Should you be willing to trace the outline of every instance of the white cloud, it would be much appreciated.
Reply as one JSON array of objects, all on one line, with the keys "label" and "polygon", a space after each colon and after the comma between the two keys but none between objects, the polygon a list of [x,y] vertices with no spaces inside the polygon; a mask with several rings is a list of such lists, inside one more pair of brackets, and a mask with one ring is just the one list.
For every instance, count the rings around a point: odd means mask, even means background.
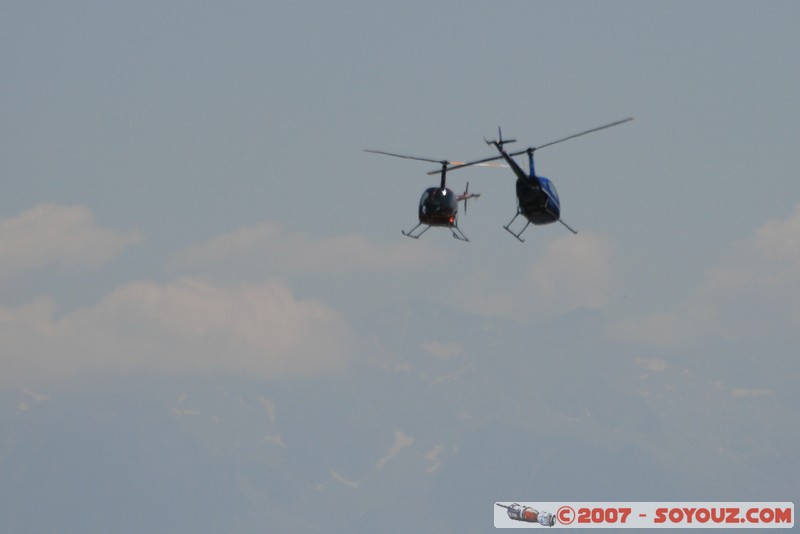
[{"label": "white cloud", "polygon": [[464,352],[464,347],[456,343],[445,343],[437,341],[430,341],[432,342],[423,343],[421,346],[426,352],[440,359],[445,360],[458,356]]},{"label": "white cloud", "polygon": [[608,304],[612,276],[611,265],[613,250],[609,240],[601,236],[590,234],[581,234],[576,236],[569,235],[558,238],[548,243],[540,259],[535,263],[530,271],[529,280],[537,297],[545,301],[550,307],[564,311],[581,307],[600,308]]},{"label": "white cloud", "polygon": [[423,242],[406,240],[396,244],[386,245],[372,242],[362,235],[356,234],[327,238],[319,238],[302,232],[291,233],[279,225],[272,223],[263,223],[256,225],[243,227],[229,233],[218,236],[205,243],[193,246],[179,253],[169,263],[170,270],[181,272],[205,272],[209,270],[237,270],[244,264],[262,271],[266,267],[279,272],[293,272],[340,274],[358,271],[382,269],[414,269],[444,262],[444,256],[441,251]]},{"label": "white cloud", "polygon": [[[364,482],[381,470],[404,450],[410,447],[415,443],[415,439],[398,430],[394,430],[394,441],[387,453],[378,460],[373,468],[369,470],[366,474],[355,480],[345,477],[333,469],[329,470],[331,477],[340,483],[350,487],[356,489]],[[328,483],[322,483],[317,485],[317,490],[322,490]],[[431,457],[431,461],[435,461],[435,455]]]},{"label": "white cloud", "polygon": [[703,300],[696,306],[710,309],[709,315],[717,322],[719,334],[732,339],[750,335],[777,335],[789,333],[800,334],[800,203],[787,219],[769,221],[754,232],[752,237],[739,245],[730,261],[709,273],[699,294]]},{"label": "white cloud", "polygon": [[55,304],[43,297],[21,307],[0,309],[0,382],[8,384],[44,377],[56,378],[100,370],[150,370],[172,372],[200,372],[220,369],[271,378],[333,371],[345,365],[352,358],[353,338],[343,318],[320,301],[297,299],[283,282],[271,281],[258,284],[218,285],[200,278],[184,278],[169,283],[135,282],[121,287],[93,306],[75,310],[58,319],[54,315]]},{"label": "white cloud", "polygon": [[696,338],[698,321],[685,313],[675,313],[663,312],[624,320],[615,326],[616,333],[619,338],[629,342],[651,344],[667,347],[672,347],[684,344]]},{"label": "white cloud", "polygon": [[125,247],[142,241],[141,235],[135,232],[119,233],[104,228],[97,224],[91,212],[84,206],[62,206],[49,203],[38,205],[12,218],[0,220],[0,279],[29,270],[52,266],[68,268],[93,268],[107,262]]},{"label": "white cloud", "polygon": [[656,371],[658,372],[663,371],[667,368],[667,364],[662,359],[658,358],[636,358],[635,363],[651,371]]},{"label": "white cloud", "polygon": [[[359,486],[361,481],[355,480],[357,481],[350,480],[341,475],[331,468],[329,471],[331,476],[336,480],[341,483],[356,490]],[[317,489],[322,489],[322,485],[318,485]]]},{"label": "white cloud", "polygon": [[[498,316],[511,318],[538,319],[550,318],[577,308],[602,308],[608,304],[613,282],[612,266],[613,246],[608,238],[595,234],[564,235],[551,241],[536,255],[536,260],[528,264],[521,264],[518,272],[509,271],[503,278],[489,272],[474,272],[462,278],[454,297],[455,304],[470,312],[488,316]],[[521,279],[511,292],[507,289],[508,276]]]},{"label": "white cloud", "polygon": [[770,389],[754,388],[750,389],[740,388],[731,390],[731,396],[739,398],[748,397],[758,397],[771,396],[775,393]]},{"label": "white cloud", "polygon": [[769,221],[755,231],[751,237],[735,245],[726,261],[705,274],[691,297],[675,310],[657,312],[647,316],[632,318],[620,323],[617,330],[620,338],[626,341],[664,346],[671,346],[691,343],[708,336],[717,336],[731,340],[753,337],[798,335],[800,329],[800,203],[787,219]]},{"label": "white cloud", "polygon": [[[455,307],[463,309],[467,312],[489,317],[515,318],[520,312],[519,303],[519,293],[510,293],[497,277],[487,269],[472,271],[462,277],[456,285],[457,290],[452,293],[451,301]],[[523,276],[518,272],[516,276]]]},{"label": "white cloud", "polygon": [[443,463],[438,457],[443,450],[443,448],[441,445],[437,445],[436,447],[422,457],[432,464],[426,468],[426,472],[430,474],[436,471],[440,468]]},{"label": "white cloud", "polygon": [[392,446],[385,456],[379,459],[376,465],[376,469],[382,469],[387,463],[393,459],[405,449],[413,445],[415,439],[398,430],[394,430],[394,435],[395,439]]},{"label": "white cloud", "polygon": [[753,241],[756,248],[769,260],[787,263],[796,267],[800,267],[800,204],[798,204],[791,216],[786,219],[779,219],[770,221],[757,230]]},{"label": "white cloud", "polygon": [[265,398],[261,396],[258,397],[264,408],[270,423],[275,423],[277,419],[276,412],[276,405],[272,401]]}]

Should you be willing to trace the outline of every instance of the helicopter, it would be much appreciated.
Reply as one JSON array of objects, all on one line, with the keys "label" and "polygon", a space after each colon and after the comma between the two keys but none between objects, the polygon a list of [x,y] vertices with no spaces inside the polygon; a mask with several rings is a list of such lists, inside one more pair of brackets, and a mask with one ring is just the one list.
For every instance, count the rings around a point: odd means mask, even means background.
[{"label": "helicopter", "polygon": [[[521,242],[525,241],[520,237],[530,224],[541,225],[559,222],[574,234],[578,233],[560,217],[560,201],[555,186],[552,181],[542,176],[537,176],[534,167],[534,151],[588,134],[625,123],[634,120],[630,117],[624,119],[575,134],[535,147],[531,147],[518,152],[508,153],[503,146],[517,141],[513,139],[505,141],[502,136],[502,131],[498,128],[498,140],[484,140],[487,144],[495,147],[501,155],[470,162],[455,164],[449,167],[449,171],[475,165],[486,165],[490,162],[503,159],[513,171],[517,178],[516,185],[516,193],[518,201],[517,211],[509,223],[503,226],[511,234]],[[529,170],[527,174],[512,157],[527,153]],[[524,227],[518,232],[512,231],[511,226],[521,214],[527,221]],[[436,173],[432,170],[429,175]]]},{"label": "helicopter", "polygon": [[[469,193],[469,181],[463,194],[457,195],[450,189],[446,187],[446,174],[450,166],[462,165],[462,162],[452,162],[445,160],[437,160],[404,155],[376,150],[365,149],[366,152],[392,156],[407,159],[437,163],[441,164],[441,170],[436,172],[441,174],[440,187],[431,187],[425,190],[420,198],[418,210],[418,224],[408,232],[401,230],[403,235],[417,239],[432,226],[449,228],[454,238],[466,242],[470,241],[458,226],[458,203],[463,201],[465,214],[467,210],[467,200],[480,197],[480,193]],[[423,229],[416,233],[417,229],[424,225]]]}]

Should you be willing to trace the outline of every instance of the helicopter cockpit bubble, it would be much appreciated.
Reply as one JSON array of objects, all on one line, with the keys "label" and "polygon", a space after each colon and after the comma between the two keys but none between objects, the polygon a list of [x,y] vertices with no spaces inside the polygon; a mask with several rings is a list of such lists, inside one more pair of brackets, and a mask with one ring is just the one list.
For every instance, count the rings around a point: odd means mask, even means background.
[{"label": "helicopter cockpit bubble", "polygon": [[419,210],[419,216],[421,221],[424,219],[426,223],[439,224],[449,224],[456,214],[458,206],[458,201],[457,196],[451,190],[438,188],[433,187],[426,190],[420,199]]}]

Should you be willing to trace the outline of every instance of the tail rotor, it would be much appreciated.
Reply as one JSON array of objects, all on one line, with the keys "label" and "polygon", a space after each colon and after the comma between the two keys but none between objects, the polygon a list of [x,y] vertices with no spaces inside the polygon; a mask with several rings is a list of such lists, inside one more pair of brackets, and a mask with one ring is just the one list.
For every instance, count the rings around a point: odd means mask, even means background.
[{"label": "tail rotor", "polygon": [[464,201],[464,213],[466,214],[467,211],[468,201],[471,198],[476,198],[480,197],[480,194],[473,193],[469,193],[469,182],[467,182],[465,191],[460,195],[458,197],[458,201]]},{"label": "tail rotor", "polygon": [[492,141],[485,139],[486,143],[490,145],[495,144],[501,149],[505,144],[508,144],[516,142],[516,139],[510,139],[504,140],[502,136],[502,132],[500,127],[498,127],[498,138],[496,141]]}]

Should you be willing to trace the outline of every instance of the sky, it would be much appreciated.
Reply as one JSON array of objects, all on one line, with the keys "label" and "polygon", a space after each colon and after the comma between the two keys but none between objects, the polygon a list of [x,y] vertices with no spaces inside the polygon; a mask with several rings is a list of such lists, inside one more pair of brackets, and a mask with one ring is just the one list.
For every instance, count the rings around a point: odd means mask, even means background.
[{"label": "sky", "polygon": [[[85,446],[81,432],[107,440],[122,457],[174,433],[182,417],[199,411],[178,400],[189,391],[243,388],[244,407],[272,423],[327,412],[343,425],[319,431],[341,445],[333,458],[309,446],[323,434],[303,433],[306,445],[293,449],[287,436],[272,428],[263,445],[293,450],[277,461],[283,482],[242,498],[242,474],[223,499],[233,518],[215,530],[253,531],[274,521],[281,495],[305,496],[304,475],[318,504],[337,508],[342,526],[365,519],[354,495],[326,496],[327,488],[356,492],[380,474],[386,479],[369,490],[413,510],[417,493],[443,496],[453,490],[487,511],[465,523],[449,523],[428,508],[413,527],[483,531],[494,501],[634,497],[633,488],[648,487],[650,499],[797,500],[797,478],[781,478],[800,434],[797,349],[800,338],[800,70],[797,2],[687,2],[470,0],[463,2],[8,2],[0,6],[0,150],[4,193],[0,198],[0,392],[4,401],[0,464],[40,438],[22,421],[50,404],[73,407],[47,416],[38,431],[50,442]],[[468,244],[437,228],[415,241],[400,234],[414,226],[421,191],[436,184],[435,165],[365,153],[370,149],[459,161],[488,157],[498,126],[520,146],[535,146],[628,116],[635,121],[537,151],[537,171],[558,185],[564,220],[580,232],[575,236],[559,225],[528,228],[521,244],[501,228],[516,213],[513,178],[507,169],[468,168],[448,175],[448,187],[482,193],[458,219]],[[532,490],[510,475],[497,479],[479,451],[494,451],[493,435],[517,453],[538,433],[503,416],[505,406],[518,415],[562,417],[542,449],[556,469],[588,451],[607,451],[622,474],[618,488],[604,486],[602,473],[581,485]],[[131,410],[142,402],[154,411],[137,415],[142,435],[117,442],[82,411],[95,409],[97,396]],[[13,478],[45,506],[63,505],[60,496],[36,493],[41,484],[70,484],[66,474],[27,457],[32,471]],[[568,426],[589,408],[624,413],[633,398],[661,425],[656,432],[631,413],[617,428],[596,421],[585,428]],[[226,474],[238,452],[208,444],[244,440],[241,425],[216,434],[179,428],[223,461],[215,467]],[[622,468],[627,452],[650,461],[689,459],[669,480]],[[425,400],[445,405],[460,426],[443,435]],[[23,531],[34,516],[30,499],[7,504]],[[470,493],[453,471],[457,465],[496,492]],[[531,367],[531,382],[507,385],[502,365]],[[710,466],[722,456],[736,464],[740,477]],[[536,387],[549,369],[562,379],[561,387]],[[429,397],[437,376],[458,391]],[[73,525],[105,525],[86,511]],[[64,460],[90,464],[92,455],[65,453]],[[427,465],[416,479],[408,455]],[[104,520],[113,521],[128,511],[112,507]],[[66,416],[85,425],[50,425]],[[191,465],[180,464],[186,480],[195,480]],[[381,437],[366,438],[379,421]],[[710,425],[703,412],[725,423]]]}]

